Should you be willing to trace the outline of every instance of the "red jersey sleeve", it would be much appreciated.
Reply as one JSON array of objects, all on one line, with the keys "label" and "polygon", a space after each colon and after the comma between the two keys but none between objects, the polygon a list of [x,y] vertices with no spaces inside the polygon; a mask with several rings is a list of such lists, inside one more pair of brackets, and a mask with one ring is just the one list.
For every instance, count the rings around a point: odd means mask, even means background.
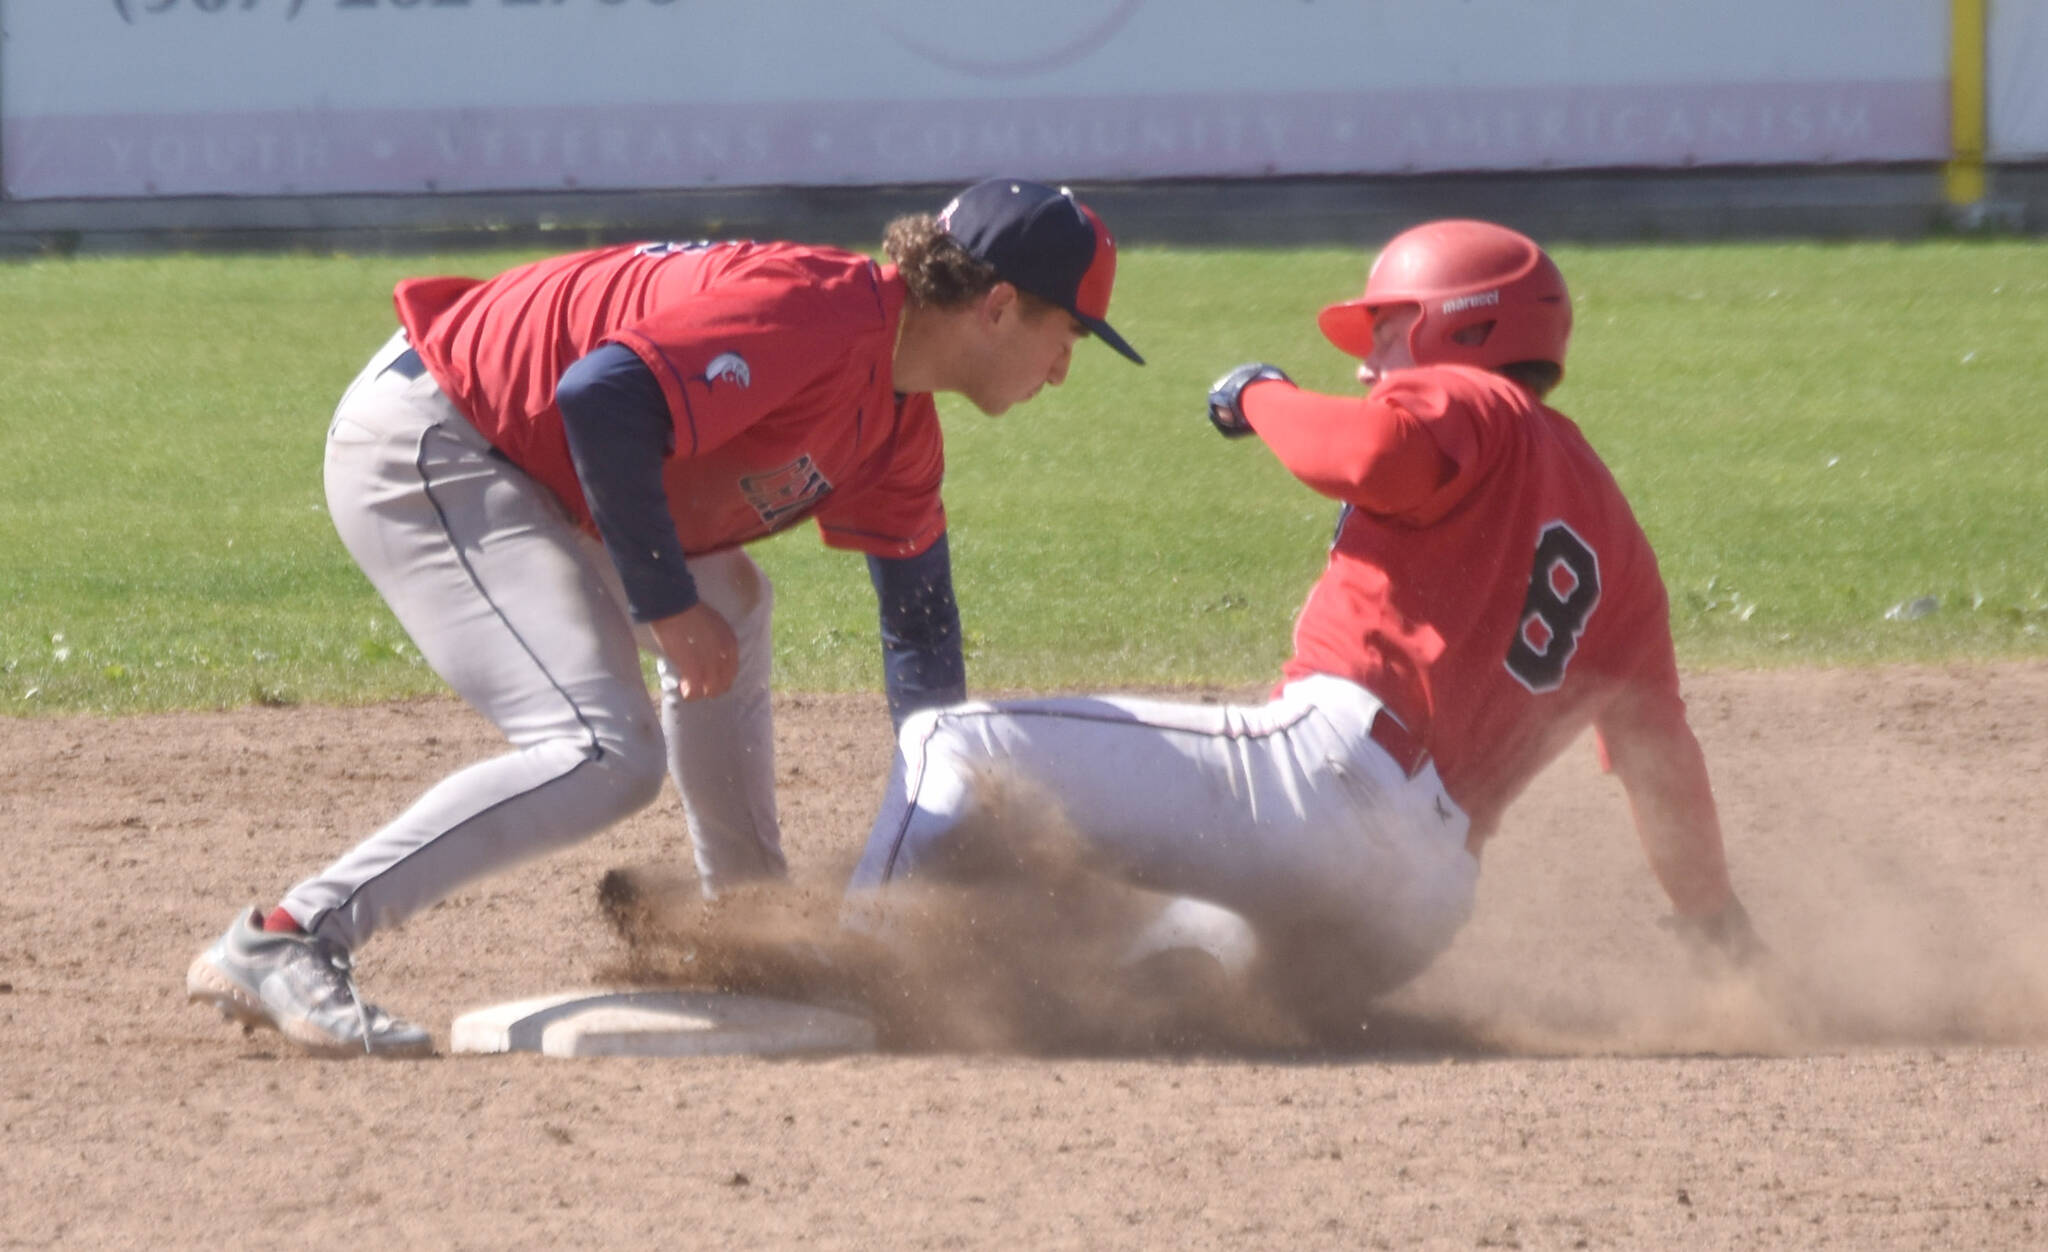
[{"label": "red jersey sleeve", "polygon": [[675,456],[689,458],[709,453],[768,414],[783,408],[815,381],[840,369],[846,354],[846,329],[833,302],[820,300],[816,309],[802,307],[817,298],[813,290],[760,278],[709,289],[666,304],[641,321],[609,333],[602,342],[616,342],[635,352],[657,378],[675,424]]},{"label": "red jersey sleeve", "polygon": [[407,328],[415,346],[426,340],[426,330],[434,321],[471,291],[483,285],[483,280],[460,276],[437,276],[404,279],[394,287],[394,303],[401,325]]},{"label": "red jersey sleeve", "polygon": [[872,480],[864,480],[858,488],[833,494],[817,512],[821,540],[829,546],[893,559],[922,554],[945,532],[946,522],[940,491],[944,471],[943,442],[935,404],[930,394],[912,394],[899,402],[896,433],[882,455],[887,463]]},{"label": "red jersey sleeve", "polygon": [[1477,447],[1464,406],[1452,404],[1441,388],[1396,376],[1362,397],[1338,397],[1301,390],[1278,380],[1248,387],[1243,394],[1244,413],[1259,436],[1289,470],[1315,491],[1379,515],[1427,522],[1446,505],[1441,495]]}]

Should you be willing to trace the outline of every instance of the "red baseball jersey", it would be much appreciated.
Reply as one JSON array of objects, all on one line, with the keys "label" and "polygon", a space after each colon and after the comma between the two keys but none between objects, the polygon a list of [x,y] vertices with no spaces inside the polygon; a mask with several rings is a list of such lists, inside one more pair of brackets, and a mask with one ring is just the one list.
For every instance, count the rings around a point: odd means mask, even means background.
[{"label": "red baseball jersey", "polygon": [[1509,802],[1586,727],[1596,727],[1604,757],[1626,785],[1654,862],[1667,847],[1713,851],[1679,868],[1676,899],[1716,903],[1727,887],[1719,856],[1720,832],[1702,755],[1685,719],[1670,632],[1666,592],[1650,545],[1611,474],[1574,424],[1504,377],[1461,365],[1395,371],[1363,397],[1327,397],[1274,382],[1247,388],[1243,404],[1253,427],[1286,466],[1313,489],[1346,503],[1327,564],[1298,617],[1287,677],[1319,673],[1345,677],[1374,692],[1429,749],[1446,787],[1483,839],[1493,832]]},{"label": "red baseball jersey", "polygon": [[905,290],[894,269],[855,253],[792,243],[626,244],[542,260],[487,279],[425,278],[400,283],[394,299],[410,341],[449,398],[501,452],[555,493],[584,526],[592,525],[553,395],[568,366],[601,344],[617,342],[633,351],[660,381],[675,433],[663,479],[684,551],[698,554],[743,544],[815,515],[826,543],[886,557],[916,556],[944,532],[942,437],[930,394],[896,395],[890,370]]}]

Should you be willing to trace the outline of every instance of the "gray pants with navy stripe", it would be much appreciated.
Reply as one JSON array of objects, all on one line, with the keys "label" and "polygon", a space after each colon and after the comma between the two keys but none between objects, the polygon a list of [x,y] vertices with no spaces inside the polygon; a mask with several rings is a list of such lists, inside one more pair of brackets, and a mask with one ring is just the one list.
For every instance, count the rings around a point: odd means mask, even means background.
[{"label": "gray pants with navy stripe", "polygon": [[413,379],[385,369],[406,347],[400,335],[379,351],[344,395],[328,434],[324,479],[330,513],[345,545],[436,672],[501,731],[512,750],[447,776],[387,825],[287,894],[283,906],[308,930],[351,948],[479,878],[591,836],[654,801],[666,771],[681,791],[699,870],[708,891],[784,872],[774,800],[769,685],[772,588],[757,566],[738,550],[690,560],[702,599],[726,616],[741,644],[740,672],[730,692],[712,701],[681,701],[663,669],[660,718],[643,677],[639,651],[653,640],[630,621],[615,571],[597,539],[576,526],[554,496],[493,450],[426,374]]}]

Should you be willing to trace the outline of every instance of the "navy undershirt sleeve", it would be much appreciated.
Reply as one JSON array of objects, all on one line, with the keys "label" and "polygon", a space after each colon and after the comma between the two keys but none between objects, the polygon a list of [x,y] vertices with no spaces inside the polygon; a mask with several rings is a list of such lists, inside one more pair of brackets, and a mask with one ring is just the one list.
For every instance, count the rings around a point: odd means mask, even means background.
[{"label": "navy undershirt sleeve", "polygon": [[606,344],[583,357],[566,370],[555,391],[572,460],[595,523],[624,586],[632,619],[644,623],[685,611],[697,603],[698,596],[672,516],[663,479],[663,465],[673,446],[673,425],[658,381],[636,354],[620,344]]},{"label": "navy undershirt sleeve", "polygon": [[906,717],[920,709],[960,702],[967,693],[959,616],[952,583],[947,537],[943,533],[931,547],[917,556],[899,559],[868,556],[868,566],[878,599],[887,696],[892,719],[899,727]]}]

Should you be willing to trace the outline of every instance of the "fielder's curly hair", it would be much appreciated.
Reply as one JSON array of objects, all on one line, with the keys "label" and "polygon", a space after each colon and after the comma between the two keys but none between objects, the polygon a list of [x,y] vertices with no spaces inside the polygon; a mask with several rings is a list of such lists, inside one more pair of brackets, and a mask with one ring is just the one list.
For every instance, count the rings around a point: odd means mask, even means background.
[{"label": "fielder's curly hair", "polygon": [[[887,226],[883,246],[885,254],[897,265],[911,300],[920,305],[941,309],[958,308],[974,301],[1003,280],[994,268],[974,258],[940,227],[934,214],[914,214],[897,218]],[[1018,292],[1033,317],[1051,311],[1055,306],[1028,292]]]},{"label": "fielder's curly hair", "polygon": [[933,214],[914,214],[897,218],[887,226],[883,247],[887,256],[896,263],[912,300],[926,306],[948,308],[962,306],[988,291],[1000,280],[994,268],[973,258],[953,238],[944,232]]}]

